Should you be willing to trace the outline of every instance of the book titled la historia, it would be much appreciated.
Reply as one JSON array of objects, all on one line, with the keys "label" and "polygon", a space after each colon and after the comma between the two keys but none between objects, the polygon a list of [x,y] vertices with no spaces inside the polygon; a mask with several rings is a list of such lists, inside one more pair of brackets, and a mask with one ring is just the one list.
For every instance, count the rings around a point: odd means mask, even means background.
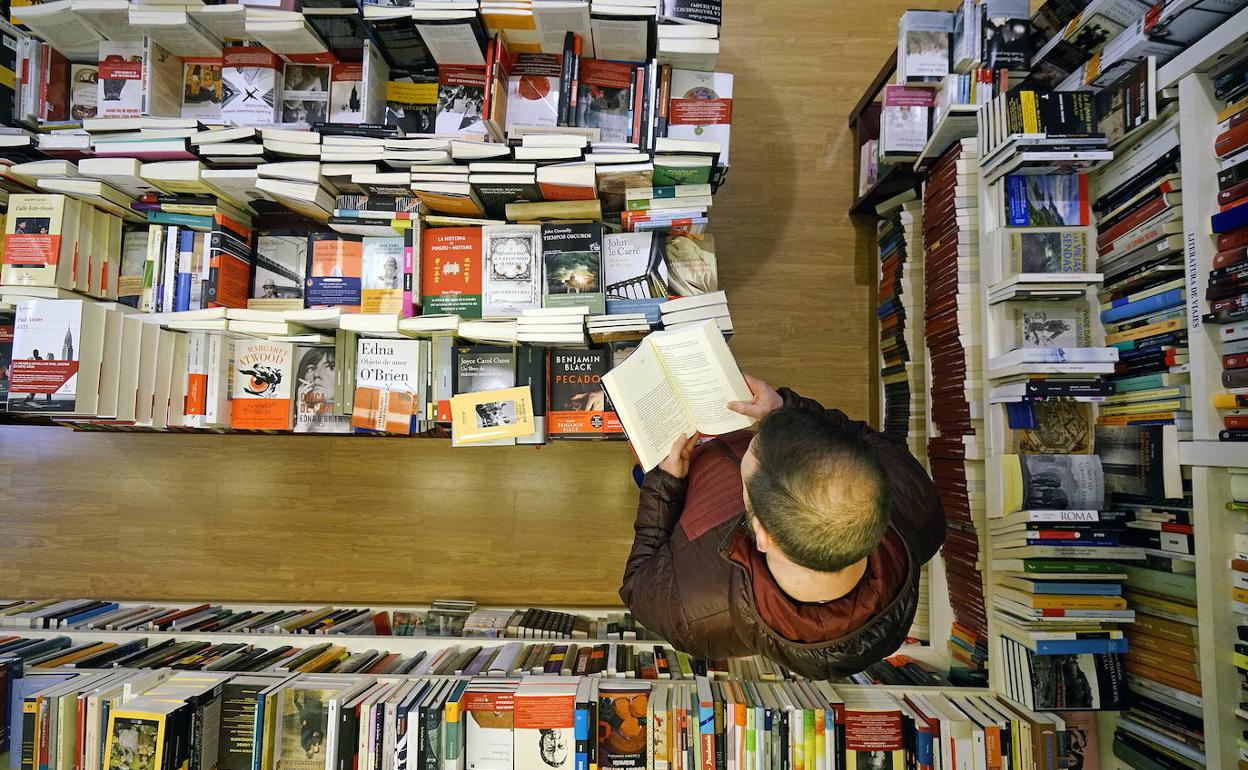
[{"label": "book titled la historia", "polygon": [[721,333],[712,321],[688,328],[651,333],[629,357],[602,378],[603,383],[644,470],[649,471],[666,457],[675,441],[682,435],[690,436],[697,432],[709,435],[718,435],[750,427],[751,419],[727,409],[727,402],[733,400],[749,401],[752,397],[743,377]]}]

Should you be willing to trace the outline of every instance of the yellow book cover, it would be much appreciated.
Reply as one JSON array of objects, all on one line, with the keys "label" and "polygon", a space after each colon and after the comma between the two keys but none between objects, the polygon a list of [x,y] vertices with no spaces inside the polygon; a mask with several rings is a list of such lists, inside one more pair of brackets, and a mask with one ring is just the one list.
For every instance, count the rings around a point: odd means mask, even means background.
[{"label": "yellow book cover", "polygon": [[531,389],[527,386],[506,389],[459,394],[451,397],[452,425],[455,441],[461,443],[476,443],[500,439],[523,437],[533,434],[535,429]]},{"label": "yellow book cover", "polygon": [[1174,318],[1166,320],[1106,335],[1105,340],[1105,345],[1113,345],[1117,343],[1148,337],[1179,330],[1185,327],[1185,318]]},{"label": "yellow book cover", "polygon": [[339,646],[332,646],[297,669],[297,671],[303,673],[313,673],[322,671],[330,664],[345,657],[345,647]]},{"label": "yellow book cover", "polygon": [[295,689],[289,688],[280,692],[280,716],[277,730],[275,770],[325,770],[324,740],[328,727],[328,703],[338,688]]},{"label": "yellow book cover", "polygon": [[118,709],[110,713],[109,717],[103,770],[162,770],[166,721],[163,714],[125,709]]}]

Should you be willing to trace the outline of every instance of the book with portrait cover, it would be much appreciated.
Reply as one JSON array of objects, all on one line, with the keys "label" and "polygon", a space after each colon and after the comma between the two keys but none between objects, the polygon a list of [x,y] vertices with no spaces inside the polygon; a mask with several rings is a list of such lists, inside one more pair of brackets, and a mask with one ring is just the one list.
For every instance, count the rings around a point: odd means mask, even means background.
[{"label": "book with portrait cover", "polygon": [[547,425],[551,439],[593,439],[622,434],[623,429],[615,412],[610,409],[606,393],[602,385],[602,379],[609,369],[608,351],[584,349],[557,349],[550,351],[547,378]]},{"label": "book with portrait cover", "polygon": [[404,256],[404,237],[367,236],[362,239],[361,257],[362,264],[360,310],[364,313],[396,313],[405,317],[410,315],[410,308],[404,313],[403,302],[405,286],[410,285],[409,263]]},{"label": "book with portrait cover", "polygon": [[329,702],[338,691],[339,687],[313,687],[301,682],[302,686],[289,687],[277,693],[277,714],[274,739],[274,770],[324,770],[326,761],[319,749],[329,728]]},{"label": "book with portrait cover", "polygon": [[600,223],[585,223],[573,224],[547,223],[542,225],[543,307],[562,307],[584,305],[590,307],[590,314],[605,314],[605,296],[602,289],[602,240],[605,227]]},{"label": "book with portrait cover", "polygon": [[404,435],[415,432],[419,415],[418,398],[423,389],[423,374],[425,366],[421,342],[417,340],[401,340],[360,338],[357,344],[354,401],[351,424],[358,432],[380,432]]},{"label": "book with portrait cover", "polygon": [[484,264],[482,290],[482,317],[517,317],[523,309],[541,307],[542,294],[540,257],[541,253],[541,227],[536,225],[496,225],[482,228],[481,239]]},{"label": "book with portrait cover", "polygon": [[[511,347],[482,345],[457,346],[453,352],[452,393],[456,395],[508,389],[516,386],[516,349]],[[515,438],[501,438],[493,441],[473,442],[473,446],[494,445],[511,445],[516,443]],[[454,433],[451,440],[456,444]],[[529,432],[534,432],[531,425]]]},{"label": "book with portrait cover", "polygon": [[329,114],[330,84],[330,67],[326,65],[300,64],[285,63],[283,72],[281,122],[306,126],[326,122]]},{"label": "book with portrait cover", "polygon": [[64,195],[13,194],[9,198],[8,212],[4,220],[3,267],[0,271],[0,284],[11,286],[29,286],[73,288],[74,282],[73,270],[79,255],[79,201]]},{"label": "book with portrait cover", "polygon": [[14,320],[8,393],[8,411],[18,413],[45,413],[94,415],[97,403],[100,371],[105,340],[105,309],[91,301],[31,299],[18,302]]},{"label": "book with portrait cover", "polygon": [[254,257],[251,296],[247,302],[248,309],[273,310],[298,310],[304,307],[303,293],[307,263],[308,237],[304,235],[276,233],[259,233]]},{"label": "book with portrait cover", "polygon": [[465,318],[480,318],[482,314],[482,227],[438,227],[423,230],[421,244],[421,259],[420,302],[425,314],[455,314]]},{"label": "book with portrait cover", "polygon": [[352,433],[351,417],[338,413],[337,394],[336,353],[334,347],[325,345],[298,345],[295,349],[295,387],[294,433]]},{"label": "book with portrait cover", "polygon": [[291,430],[292,392],[294,345],[258,339],[236,339],[233,344],[234,356],[230,427],[234,429],[259,430]]},{"label": "book with portrait cover", "polygon": [[516,768],[551,768],[555,770],[572,770],[574,765],[575,725],[575,705],[578,680],[572,677],[567,683],[555,678],[534,677],[521,682],[515,694],[514,703],[513,755]]},{"label": "book with portrait cover", "polygon": [[416,73],[409,75],[394,75],[392,79],[386,83],[385,90],[386,98],[385,125],[400,127],[405,135],[420,134],[431,134],[435,132],[438,101],[438,83],[434,76],[421,73]]},{"label": "book with portrait cover", "polygon": [[1087,174],[1056,174],[1052,175],[1010,175],[1006,177],[1006,191],[1008,218],[1008,225],[1018,227],[1075,227],[1088,225],[1090,221],[1090,204]]}]

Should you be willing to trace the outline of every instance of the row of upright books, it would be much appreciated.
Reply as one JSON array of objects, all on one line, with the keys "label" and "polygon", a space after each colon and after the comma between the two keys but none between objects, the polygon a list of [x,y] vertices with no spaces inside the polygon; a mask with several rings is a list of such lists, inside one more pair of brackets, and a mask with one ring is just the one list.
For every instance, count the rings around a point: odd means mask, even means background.
[{"label": "row of upright books", "polygon": [[[923,364],[921,315],[923,276],[921,253],[921,231],[922,205],[911,191],[880,205],[885,216],[877,225],[880,271],[877,312],[880,329],[881,375],[883,396],[883,431],[906,443],[912,454],[922,462],[926,455],[926,412],[925,408],[926,370]],[[903,202],[898,198],[911,198]]]},{"label": "row of upright books", "polygon": [[[1059,768],[1095,749],[1095,737],[1079,721],[1034,712],[993,696],[930,691],[894,695],[866,688],[817,682],[698,677],[688,683],[543,676],[328,675],[284,669],[233,674],[202,671],[116,669],[99,671],[22,666],[19,658],[0,658],[5,744],[20,767],[56,766],[73,760],[88,770],[111,767],[313,770],[359,767],[512,770],[625,767],[688,768],[889,768],[951,764],[954,757],[1004,767]],[[9,733],[10,716],[23,712],[34,718],[16,719]]]}]

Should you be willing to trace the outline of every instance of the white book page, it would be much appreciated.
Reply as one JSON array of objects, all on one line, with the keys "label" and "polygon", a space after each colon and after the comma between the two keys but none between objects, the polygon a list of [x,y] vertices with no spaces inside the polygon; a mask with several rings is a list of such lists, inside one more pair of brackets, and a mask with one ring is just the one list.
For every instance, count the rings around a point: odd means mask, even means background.
[{"label": "white book page", "polygon": [[722,335],[714,323],[708,322],[686,330],[652,334],[647,338],[658,352],[668,376],[688,411],[697,430],[708,435],[718,435],[749,427],[754,421],[727,408],[727,402],[733,400],[750,401],[752,396]]},{"label": "white book page", "polygon": [[692,435],[695,430],[694,423],[666,375],[658,354],[651,345],[643,343],[626,360],[603,377],[604,384],[644,471],[649,471],[667,456],[676,440],[682,435]]}]

